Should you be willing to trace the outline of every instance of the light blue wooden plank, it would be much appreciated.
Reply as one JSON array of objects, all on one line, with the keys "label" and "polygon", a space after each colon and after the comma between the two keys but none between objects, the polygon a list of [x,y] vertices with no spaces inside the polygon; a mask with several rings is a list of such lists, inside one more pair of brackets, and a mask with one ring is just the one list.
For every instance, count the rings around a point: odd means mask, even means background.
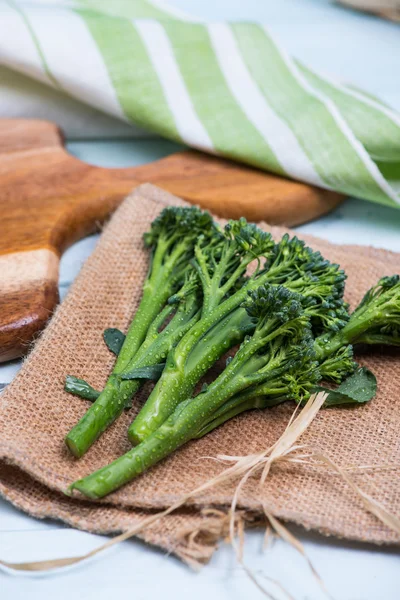
[{"label": "light blue wooden plank", "polygon": [[295,228],[298,233],[307,233],[318,236],[338,244],[352,244],[369,245],[379,248],[385,248],[389,250],[400,252],[400,210],[393,208],[375,205],[369,202],[355,199],[348,199],[333,212],[313,222]]},{"label": "light blue wooden plank", "polygon": [[[206,568],[196,574],[177,560],[138,542],[128,541],[79,566],[70,567],[57,575],[29,577],[6,577],[0,573],[2,598],[27,597],[31,600],[42,600],[57,595],[58,600],[66,600],[75,597],[85,600],[106,600],[112,594],[115,599],[133,595],[136,600],[160,597],[177,600],[202,600],[206,597],[215,600],[238,600],[246,597],[256,600],[262,597],[236,560],[229,546],[223,545]],[[396,552],[380,549],[362,548],[340,541],[327,544],[321,538],[305,534],[299,529],[295,529],[295,534],[302,539],[307,553],[332,596],[339,600],[346,600],[360,598],[364,600],[397,600],[398,557]],[[288,598],[267,580],[269,576],[281,582],[294,597],[315,600],[327,600],[302,557],[284,542],[278,540],[266,552],[262,551],[262,532],[252,532],[246,535],[246,551],[244,559],[262,585],[274,593],[274,597],[279,600]],[[105,538],[67,529],[59,531],[36,531],[0,533],[0,557],[11,561],[47,559],[81,554],[98,546]]]}]

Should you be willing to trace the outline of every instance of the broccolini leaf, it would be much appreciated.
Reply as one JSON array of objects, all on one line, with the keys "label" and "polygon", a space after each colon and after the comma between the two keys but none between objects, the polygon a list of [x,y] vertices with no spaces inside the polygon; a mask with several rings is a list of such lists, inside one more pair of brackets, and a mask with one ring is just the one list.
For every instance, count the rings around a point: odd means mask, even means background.
[{"label": "broccolini leaf", "polygon": [[143,379],[158,380],[163,372],[166,363],[161,363],[159,364],[136,368],[132,370],[127,373],[122,374],[121,377],[124,380]]},{"label": "broccolini leaf", "polygon": [[328,394],[324,406],[326,407],[350,404],[364,403],[369,401],[375,397],[377,388],[377,381],[375,376],[368,368],[362,367],[355,371],[355,373],[350,376],[334,391],[322,386],[318,386],[315,391],[326,391]]},{"label": "broccolini leaf", "polygon": [[91,401],[95,401],[101,393],[96,390],[85,381],[71,375],[67,375],[64,387],[65,391],[72,394]]},{"label": "broccolini leaf", "polygon": [[119,329],[115,328],[109,328],[104,331],[103,336],[105,342],[109,350],[118,356],[118,355],[125,340],[125,336]]}]

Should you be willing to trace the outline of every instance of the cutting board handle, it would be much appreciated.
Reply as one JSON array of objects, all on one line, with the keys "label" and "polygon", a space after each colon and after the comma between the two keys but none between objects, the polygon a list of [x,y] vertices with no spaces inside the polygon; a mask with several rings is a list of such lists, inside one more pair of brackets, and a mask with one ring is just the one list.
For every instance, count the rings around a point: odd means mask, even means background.
[{"label": "cutting board handle", "polygon": [[265,220],[273,224],[295,225],[325,213],[335,207],[343,198],[338,194],[267,174],[257,170],[193,151],[176,153],[151,164],[121,169],[108,169],[89,165],[68,154],[64,146],[63,135],[54,123],[35,120],[0,120],[0,213],[2,217],[2,230],[0,238],[0,362],[20,356],[26,352],[35,336],[44,326],[58,301],[58,279],[59,259],[63,251],[74,242],[97,229],[133,187],[144,182],[151,182],[189,201],[200,205],[223,217],[237,218],[244,215],[251,221]]}]

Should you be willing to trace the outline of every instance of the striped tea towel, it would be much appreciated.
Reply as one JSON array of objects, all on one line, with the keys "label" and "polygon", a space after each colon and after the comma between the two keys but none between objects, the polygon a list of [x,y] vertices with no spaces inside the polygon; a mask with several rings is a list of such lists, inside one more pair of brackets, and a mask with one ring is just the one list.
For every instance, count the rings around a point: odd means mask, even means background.
[{"label": "striped tea towel", "polygon": [[326,188],[391,206],[400,205],[400,116],[383,104],[363,93],[328,80],[287,55],[277,44],[264,25],[253,23],[205,23],[186,18],[152,0],[77,0],[67,3],[9,0],[0,4],[0,63],[33,78],[108,114],[193,147]]}]

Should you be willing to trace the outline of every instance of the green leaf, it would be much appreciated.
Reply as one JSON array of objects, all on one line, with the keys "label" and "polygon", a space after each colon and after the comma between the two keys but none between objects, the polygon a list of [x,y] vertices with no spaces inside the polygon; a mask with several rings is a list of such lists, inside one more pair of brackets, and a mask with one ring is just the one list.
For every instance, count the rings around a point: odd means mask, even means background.
[{"label": "green leaf", "polygon": [[85,381],[76,377],[69,375],[67,375],[64,387],[65,391],[66,391],[72,394],[88,400],[95,401],[101,393],[96,390]]},{"label": "green leaf", "polygon": [[138,368],[132,370],[127,373],[122,374],[121,377],[123,380],[142,379],[158,380],[163,372],[166,363],[161,363],[155,365],[142,367]]},{"label": "green leaf", "polygon": [[375,375],[365,367],[361,367],[353,374],[346,379],[338,388],[334,390],[318,385],[315,391],[324,391],[329,393],[323,406],[328,407],[349,404],[364,403],[369,401],[376,396],[377,382]]},{"label": "green leaf", "polygon": [[119,329],[115,328],[109,328],[104,331],[103,336],[105,342],[109,350],[118,356],[118,355],[125,340],[125,336]]}]

